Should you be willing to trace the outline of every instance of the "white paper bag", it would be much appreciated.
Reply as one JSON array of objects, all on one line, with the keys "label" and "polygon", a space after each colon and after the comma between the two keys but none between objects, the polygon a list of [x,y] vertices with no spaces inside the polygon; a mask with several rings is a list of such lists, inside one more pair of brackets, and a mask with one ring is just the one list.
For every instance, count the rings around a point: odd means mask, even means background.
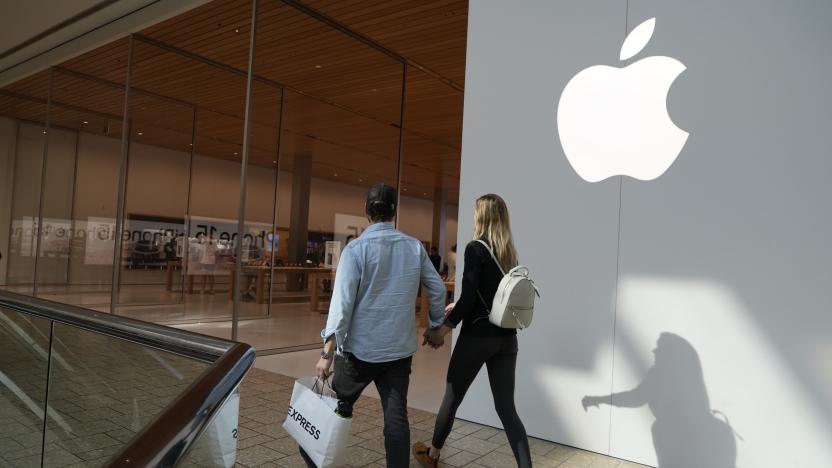
[{"label": "white paper bag", "polygon": [[193,461],[199,466],[221,468],[230,468],[234,466],[236,459],[239,406],[239,390],[235,390],[227,399],[212,421],[196,442],[187,459]]},{"label": "white paper bag", "polygon": [[352,420],[341,417],[335,411],[337,407],[337,397],[329,386],[315,377],[299,379],[295,383],[286,420],[283,425],[284,429],[294,438],[319,468],[325,468],[343,465],[345,461],[348,440]]}]

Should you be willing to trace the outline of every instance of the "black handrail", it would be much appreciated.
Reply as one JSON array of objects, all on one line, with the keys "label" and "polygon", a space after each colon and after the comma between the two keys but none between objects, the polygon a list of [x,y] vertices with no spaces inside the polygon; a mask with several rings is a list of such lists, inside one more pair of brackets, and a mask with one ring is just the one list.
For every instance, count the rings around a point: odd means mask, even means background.
[{"label": "black handrail", "polygon": [[85,329],[92,332],[121,339],[212,364],[203,373],[146,426],[128,442],[124,448],[110,459],[106,467],[144,467],[149,466],[172,467],[181,461],[224,402],[238,386],[254,362],[255,350],[248,345],[132,319],[0,290],[0,307]]}]

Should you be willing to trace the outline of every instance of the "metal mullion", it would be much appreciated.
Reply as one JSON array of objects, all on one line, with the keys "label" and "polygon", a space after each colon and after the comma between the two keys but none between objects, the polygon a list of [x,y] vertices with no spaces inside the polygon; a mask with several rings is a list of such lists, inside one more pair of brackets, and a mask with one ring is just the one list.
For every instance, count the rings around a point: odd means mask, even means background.
[{"label": "metal mullion", "polygon": [[405,132],[404,128],[406,95],[407,91],[407,77],[408,65],[403,63],[401,98],[400,109],[399,136],[396,183],[397,197],[395,224],[396,228],[399,228],[400,218],[401,197],[402,189],[403,155]]},{"label": "metal mullion", "polygon": [[72,193],[70,215],[70,220],[71,234],[69,244],[69,249],[67,267],[67,286],[70,286],[71,280],[71,273],[73,246],[73,240],[77,232],[76,230],[75,211],[78,186],[77,181],[78,174],[79,156],[80,131],[76,131],[76,139],[74,153],[74,163],[72,187]]},{"label": "metal mullion", "polygon": [[121,253],[123,246],[123,226],[126,196],[131,128],[130,130],[131,103],[130,99],[131,93],[130,83],[133,71],[133,50],[134,44],[133,37],[131,34],[128,44],[127,73],[125,84],[124,109],[122,123],[121,162],[120,166],[116,217],[114,229],[115,233],[113,259],[110,312],[115,315],[120,285]]},{"label": "metal mullion", "polygon": [[249,49],[244,129],[240,181],[240,193],[238,219],[238,234],[235,248],[236,256],[234,267],[235,271],[234,284],[231,285],[233,294],[232,309],[232,340],[237,340],[241,280],[242,272],[242,250],[245,225],[246,205],[247,172],[249,155],[252,97],[256,27],[256,23],[258,8],[258,0],[252,0],[252,16]]},{"label": "metal mullion", "polygon": [[187,192],[185,223],[184,234],[184,244],[181,271],[182,290],[181,299],[184,308],[188,306],[185,303],[185,295],[186,291],[188,274],[187,270],[188,266],[190,249],[190,234],[192,203],[193,175],[193,167],[196,143],[197,107],[193,105],[192,112],[192,124],[191,141],[189,155],[188,187]]},{"label": "metal mullion", "polygon": [[34,259],[32,296],[37,297],[38,289],[39,257],[40,256],[42,232],[44,199],[46,174],[47,173],[48,145],[50,136],[51,106],[53,91],[53,69],[50,68],[48,81],[47,104],[45,124],[43,133],[44,137],[42,156],[42,163],[39,196],[39,204],[37,216],[37,228],[34,232],[36,235],[36,246]]},{"label": "metal mullion", "polygon": [[285,90],[281,90],[280,109],[278,118],[275,175],[274,196],[272,228],[272,245],[270,245],[271,255],[270,261],[269,290],[269,302],[267,308],[267,315],[270,315],[273,297],[275,258],[274,240],[277,235],[277,223],[279,204],[278,205],[279,195],[279,180],[281,159],[280,154],[282,139],[282,129],[285,101]]}]

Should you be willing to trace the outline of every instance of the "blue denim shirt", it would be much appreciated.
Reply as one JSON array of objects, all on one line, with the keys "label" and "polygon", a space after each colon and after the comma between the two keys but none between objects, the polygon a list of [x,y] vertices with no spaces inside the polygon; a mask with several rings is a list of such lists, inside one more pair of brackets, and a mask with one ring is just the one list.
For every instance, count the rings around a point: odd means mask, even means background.
[{"label": "blue denim shirt", "polygon": [[443,321],[446,292],[444,284],[431,262],[421,242],[396,230],[391,223],[376,223],[367,228],[360,236],[345,247],[339,261],[327,323],[321,335],[325,339],[335,334],[339,353],[349,352],[362,361],[371,362],[387,362],[412,356],[419,349],[415,317],[415,307],[420,284],[424,285],[428,294],[431,326],[438,326]]}]

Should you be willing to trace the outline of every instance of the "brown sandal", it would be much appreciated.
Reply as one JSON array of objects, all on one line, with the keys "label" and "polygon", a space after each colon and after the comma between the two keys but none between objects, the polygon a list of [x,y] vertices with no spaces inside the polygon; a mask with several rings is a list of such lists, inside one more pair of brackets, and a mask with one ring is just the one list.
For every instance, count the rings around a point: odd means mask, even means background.
[{"label": "brown sandal", "polygon": [[416,442],[413,446],[413,456],[421,465],[432,468],[437,468],[439,458],[434,458],[430,457],[429,452],[430,448],[425,444],[421,442]]}]

